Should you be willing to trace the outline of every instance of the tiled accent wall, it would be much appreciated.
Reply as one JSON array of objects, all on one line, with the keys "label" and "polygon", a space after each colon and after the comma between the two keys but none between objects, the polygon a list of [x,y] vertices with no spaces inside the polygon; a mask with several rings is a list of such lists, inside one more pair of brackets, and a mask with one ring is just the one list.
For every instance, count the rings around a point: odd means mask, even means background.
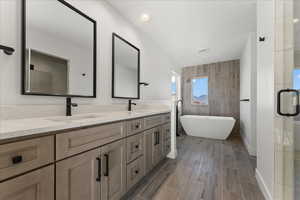
[{"label": "tiled accent wall", "polygon": [[[239,134],[239,127],[240,105],[239,101],[240,93],[240,65],[239,60],[231,60],[233,61],[228,61],[195,66],[188,67],[182,68],[182,85],[183,107],[183,114],[196,115],[224,116],[233,117],[237,120],[233,133],[234,134]],[[199,77],[202,76],[207,76],[209,81],[208,84],[208,91],[209,105],[205,106],[197,105],[193,105],[191,102],[191,79],[195,77]]]},{"label": "tiled accent wall", "polygon": [[[294,19],[293,10],[293,0],[275,0],[275,48],[274,52],[275,60],[275,72],[274,76],[275,86],[275,111],[277,106],[276,97],[278,91],[285,88],[292,88],[292,71],[294,67],[294,30],[293,17]],[[294,137],[294,119],[280,116],[276,114],[274,115],[275,129],[274,135],[275,139],[275,178],[274,199],[279,200],[295,200],[295,176],[295,172]],[[284,99],[283,105],[283,109],[288,110],[287,105],[291,105],[292,101],[291,97]]]}]

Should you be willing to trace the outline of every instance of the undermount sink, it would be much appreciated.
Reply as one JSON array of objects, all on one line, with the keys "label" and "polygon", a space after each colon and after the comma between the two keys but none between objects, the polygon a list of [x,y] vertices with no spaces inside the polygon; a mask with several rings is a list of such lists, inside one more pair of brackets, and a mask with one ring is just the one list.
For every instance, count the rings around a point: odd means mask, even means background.
[{"label": "undermount sink", "polygon": [[56,122],[67,121],[67,122],[70,121],[77,121],[89,119],[93,119],[102,117],[104,115],[96,114],[89,114],[87,115],[82,115],[74,116],[66,117],[68,116],[60,117],[52,118],[48,118],[48,120]]}]

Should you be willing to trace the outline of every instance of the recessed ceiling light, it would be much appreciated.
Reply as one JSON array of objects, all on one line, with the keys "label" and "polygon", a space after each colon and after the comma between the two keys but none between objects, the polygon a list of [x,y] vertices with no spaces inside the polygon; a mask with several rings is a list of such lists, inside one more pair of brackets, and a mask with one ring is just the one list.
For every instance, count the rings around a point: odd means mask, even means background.
[{"label": "recessed ceiling light", "polygon": [[293,21],[293,23],[298,23],[299,21],[299,19],[298,18],[294,18]]},{"label": "recessed ceiling light", "polygon": [[151,19],[150,15],[145,13],[140,16],[140,20],[143,22],[149,22]]}]

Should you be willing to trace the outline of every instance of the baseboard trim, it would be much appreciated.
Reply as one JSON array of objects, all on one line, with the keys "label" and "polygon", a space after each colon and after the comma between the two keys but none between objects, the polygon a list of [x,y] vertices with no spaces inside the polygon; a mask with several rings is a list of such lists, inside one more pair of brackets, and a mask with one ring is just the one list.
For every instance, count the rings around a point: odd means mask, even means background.
[{"label": "baseboard trim", "polygon": [[265,183],[265,182],[262,177],[259,171],[256,168],[256,178],[259,186],[266,200],[273,200],[273,198]]}]

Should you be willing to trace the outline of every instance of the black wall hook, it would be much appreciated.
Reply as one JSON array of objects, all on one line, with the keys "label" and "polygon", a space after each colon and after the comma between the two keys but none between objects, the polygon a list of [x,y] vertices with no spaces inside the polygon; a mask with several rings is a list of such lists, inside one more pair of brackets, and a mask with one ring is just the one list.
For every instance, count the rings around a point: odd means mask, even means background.
[{"label": "black wall hook", "polygon": [[266,38],[264,37],[259,37],[259,42],[264,42]]},{"label": "black wall hook", "polygon": [[139,85],[147,86],[151,85],[149,83],[145,82],[140,82]]},{"label": "black wall hook", "polygon": [[13,54],[15,50],[13,48],[1,45],[0,46],[0,50],[3,50],[4,53],[8,55],[12,55]]}]

